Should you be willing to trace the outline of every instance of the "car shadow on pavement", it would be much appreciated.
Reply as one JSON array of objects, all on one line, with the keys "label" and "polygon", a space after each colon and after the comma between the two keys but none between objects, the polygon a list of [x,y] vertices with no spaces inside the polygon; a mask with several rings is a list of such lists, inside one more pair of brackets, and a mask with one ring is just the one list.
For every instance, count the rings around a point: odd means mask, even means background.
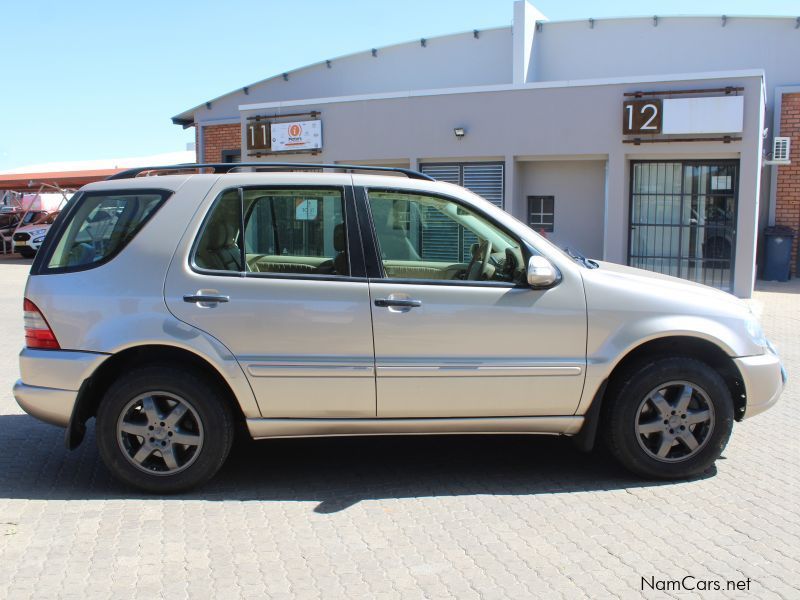
[{"label": "car shadow on pavement", "polygon": [[[197,491],[165,497],[147,495],[128,488],[114,480],[99,458],[95,445],[92,422],[83,444],[72,453],[64,448],[62,430],[37,421],[26,415],[1,415],[0,420],[0,498],[81,500],[90,499],[186,499],[216,501],[288,501],[319,502],[313,511],[324,514],[339,512],[362,500],[473,495],[531,495],[635,488],[666,485],[670,482],[642,480],[627,473],[602,452],[583,454],[566,439],[545,436],[477,435],[313,438],[238,442],[218,476]],[[716,474],[712,469],[703,478]]]}]

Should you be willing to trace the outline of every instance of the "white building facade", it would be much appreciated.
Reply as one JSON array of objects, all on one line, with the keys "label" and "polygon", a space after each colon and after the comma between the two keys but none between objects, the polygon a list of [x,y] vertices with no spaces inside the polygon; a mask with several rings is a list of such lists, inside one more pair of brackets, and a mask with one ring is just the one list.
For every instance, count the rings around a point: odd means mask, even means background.
[{"label": "white building facade", "polygon": [[407,166],[472,189],[563,246],[569,246],[591,256],[694,280],[749,297],[757,274],[758,232],[775,222],[795,226],[795,188],[800,201],[800,174],[790,165],[769,165],[772,137],[800,134],[790,112],[800,105],[800,67],[791,57],[800,56],[800,30],[796,18],[659,17],[550,22],[525,0],[517,0],[511,27],[420,40],[322,62],[249,85],[174,116],[174,123],[196,128],[198,162],[278,161]]}]

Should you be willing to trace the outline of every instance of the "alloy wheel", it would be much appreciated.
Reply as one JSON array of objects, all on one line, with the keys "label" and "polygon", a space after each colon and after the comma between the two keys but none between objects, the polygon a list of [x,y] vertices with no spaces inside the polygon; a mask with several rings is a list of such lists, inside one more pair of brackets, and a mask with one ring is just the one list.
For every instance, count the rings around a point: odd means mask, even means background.
[{"label": "alloy wheel", "polygon": [[645,396],[638,408],[635,426],[637,440],[642,449],[653,459],[663,462],[678,462],[686,460],[700,452],[710,439],[714,425],[714,407],[707,393],[697,385],[686,381],[672,381],[658,386]]},{"label": "alloy wheel", "polygon": [[203,446],[204,434],[201,419],[191,404],[179,396],[168,392],[158,391],[139,395],[128,402],[120,414],[117,424],[117,440],[124,456],[134,467],[149,474],[158,475],[173,475],[188,468],[198,457]]}]

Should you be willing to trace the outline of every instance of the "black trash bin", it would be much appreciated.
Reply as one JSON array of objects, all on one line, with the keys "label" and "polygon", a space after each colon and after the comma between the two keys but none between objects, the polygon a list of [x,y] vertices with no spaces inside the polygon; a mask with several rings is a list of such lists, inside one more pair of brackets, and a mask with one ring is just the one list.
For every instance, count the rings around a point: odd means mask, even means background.
[{"label": "black trash bin", "polygon": [[795,233],[792,229],[784,226],[775,226],[764,229],[765,243],[765,249],[762,279],[770,281],[789,281],[790,269],[793,240]]}]

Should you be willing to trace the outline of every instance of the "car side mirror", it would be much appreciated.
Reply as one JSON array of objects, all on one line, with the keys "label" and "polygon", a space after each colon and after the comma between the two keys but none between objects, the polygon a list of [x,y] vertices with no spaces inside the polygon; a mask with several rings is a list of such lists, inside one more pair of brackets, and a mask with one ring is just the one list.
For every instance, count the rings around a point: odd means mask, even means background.
[{"label": "car side mirror", "polygon": [[544,257],[539,255],[534,255],[529,260],[527,270],[527,281],[530,286],[535,289],[541,289],[550,287],[558,281],[558,272],[552,263]]}]

